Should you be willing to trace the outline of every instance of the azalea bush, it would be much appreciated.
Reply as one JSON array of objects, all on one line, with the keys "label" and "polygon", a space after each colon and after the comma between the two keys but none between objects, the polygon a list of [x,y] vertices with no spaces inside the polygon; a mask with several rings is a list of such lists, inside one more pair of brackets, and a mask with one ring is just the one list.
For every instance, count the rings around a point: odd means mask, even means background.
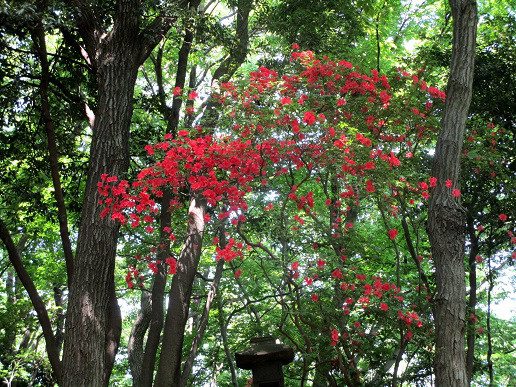
[{"label": "azalea bush", "polygon": [[[141,171],[133,183],[106,174],[98,184],[104,216],[157,240],[159,233],[166,233],[173,244],[166,262],[170,276],[177,272],[179,254],[186,239],[185,224],[195,222],[202,224],[203,236],[202,248],[205,259],[226,262],[226,276],[222,285],[227,293],[236,287],[248,295],[257,290],[268,295],[257,308],[264,311],[261,321],[275,321],[267,330],[296,348],[297,357],[286,376],[298,381],[322,377],[349,385],[364,382],[382,383],[395,375],[403,357],[414,381],[425,376],[433,343],[430,304],[432,297],[431,258],[424,226],[427,199],[437,179],[429,175],[431,155],[445,94],[423,81],[423,73],[410,74],[400,69],[389,78],[375,71],[365,74],[348,62],[315,57],[313,53],[295,47],[283,76],[262,66],[239,83],[224,83],[213,97],[218,101],[220,114],[215,126],[197,126],[179,130],[177,136],[168,133],[161,142],[145,146],[146,152],[157,161]],[[126,277],[128,288],[145,287],[160,263],[156,258],[163,246],[157,244],[131,260]],[[174,223],[160,230],[158,219],[165,189],[171,192],[170,207]],[[227,329],[239,332],[244,321],[234,310],[232,296],[224,292],[229,299],[220,309],[233,316]],[[450,181],[445,184],[460,200],[459,183]],[[194,201],[204,203],[200,212],[192,213],[189,206]],[[187,99],[198,99],[197,92],[189,92]]]}]

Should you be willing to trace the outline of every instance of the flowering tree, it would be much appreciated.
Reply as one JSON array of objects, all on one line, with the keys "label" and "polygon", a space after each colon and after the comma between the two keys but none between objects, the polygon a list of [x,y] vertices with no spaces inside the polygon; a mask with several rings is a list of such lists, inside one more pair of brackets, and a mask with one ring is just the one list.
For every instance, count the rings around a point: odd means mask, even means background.
[{"label": "flowering tree", "polygon": [[[420,211],[437,181],[420,165],[429,165],[426,150],[433,137],[440,102],[445,99],[444,93],[428,85],[418,76],[400,71],[392,81],[374,71],[370,75],[362,74],[347,61],[317,60],[310,51],[300,52],[295,45],[289,74],[280,77],[276,72],[262,67],[241,84],[224,83],[217,98],[223,110],[222,118],[216,127],[198,127],[178,131],[178,136],[166,135],[162,142],[146,147],[147,153],[158,161],[139,173],[137,181],[131,183],[105,174],[97,185],[104,209],[101,215],[151,234],[157,232],[156,219],[165,187],[171,188],[170,207],[187,226],[187,232],[169,227],[164,230],[175,245],[166,261],[169,275],[178,275],[188,270],[186,258],[194,256],[195,267],[204,251],[230,267],[237,282],[251,275],[246,268],[251,261],[269,262],[261,266],[281,311],[281,331],[304,355],[300,374],[306,381],[313,366],[323,378],[333,377],[351,386],[359,380],[378,380],[396,368],[410,343],[428,321],[429,281],[422,267],[428,254],[428,245],[421,242],[421,223],[407,217]],[[126,280],[129,287],[144,286],[144,271],[157,272],[159,245],[144,258],[138,256],[129,268]],[[366,357],[379,339],[389,344],[382,355]],[[408,244],[411,265],[402,265],[400,245]],[[322,337],[314,342],[303,337],[307,330]],[[382,370],[374,374],[365,371],[373,366]],[[375,245],[384,249],[384,253],[375,252]],[[189,93],[188,98],[194,100],[197,93]],[[255,226],[269,223],[269,229]],[[358,268],[368,264],[367,272]],[[373,229],[374,235],[364,235]],[[410,272],[417,274],[401,278]]]}]

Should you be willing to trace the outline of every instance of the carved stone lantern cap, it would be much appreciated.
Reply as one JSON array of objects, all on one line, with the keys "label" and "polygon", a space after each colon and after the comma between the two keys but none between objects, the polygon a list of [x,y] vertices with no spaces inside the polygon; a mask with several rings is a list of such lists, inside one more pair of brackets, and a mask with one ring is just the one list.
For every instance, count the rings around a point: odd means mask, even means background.
[{"label": "carved stone lantern cap", "polygon": [[290,346],[280,343],[276,343],[276,340],[271,336],[264,336],[262,337],[255,337],[250,340],[250,347],[242,351],[235,354],[235,358],[237,366],[242,369],[253,369],[258,364],[274,362],[281,362],[282,365],[286,365],[293,361],[294,357],[294,351]]}]

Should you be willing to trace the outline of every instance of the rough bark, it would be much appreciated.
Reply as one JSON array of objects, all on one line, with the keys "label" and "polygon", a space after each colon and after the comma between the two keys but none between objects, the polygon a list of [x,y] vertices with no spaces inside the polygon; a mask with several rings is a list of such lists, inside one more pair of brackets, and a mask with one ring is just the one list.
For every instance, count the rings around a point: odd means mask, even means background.
[{"label": "rough bark", "polygon": [[[77,279],[71,283],[66,325],[66,336],[64,350],[64,362],[67,376],[64,385],[75,386],[97,386],[107,385],[110,367],[108,358],[114,357],[113,351],[116,352],[117,343],[109,343],[110,320],[117,315],[116,309],[111,313],[111,308],[117,308],[114,290],[114,261],[118,236],[119,225],[109,219],[100,219],[101,207],[97,204],[99,197],[96,186],[103,173],[118,176],[124,175],[128,167],[129,155],[128,151],[129,129],[133,106],[133,92],[138,66],[135,60],[129,58],[133,50],[131,40],[136,37],[128,35],[128,40],[114,43],[99,56],[98,69],[99,96],[90,154],[90,163],[77,245],[75,271],[74,275]],[[119,322],[115,322],[115,330],[119,330]],[[116,341],[116,332],[112,332]]]},{"label": "rough bark", "polygon": [[[435,358],[436,386],[455,386],[459,387],[468,385],[464,345],[466,302],[466,295],[464,261],[465,239],[465,212],[458,200],[452,194],[452,189],[459,189],[460,159],[468,110],[471,101],[475,50],[477,15],[476,1],[467,0],[450,0],[454,20],[452,56],[447,92],[447,96],[441,130],[438,137],[432,169],[432,176],[437,177],[438,183],[432,192],[429,206],[428,233],[431,245],[433,259],[435,264],[436,290],[433,307],[436,331],[436,353]],[[447,188],[445,183],[448,179],[453,182],[453,188]]]},{"label": "rough bark", "polygon": [[160,15],[141,31],[142,7],[138,0],[122,0],[117,2],[111,32],[103,32],[101,18],[87,1],[77,0],[77,24],[84,43],[85,53],[96,73],[98,86],[97,106],[90,149],[90,161],[79,230],[73,280],[70,289],[66,323],[63,364],[65,369],[62,386],[104,386],[108,385],[121,333],[121,317],[114,289],[114,268],[119,226],[109,219],[100,219],[101,208],[98,204],[97,184],[104,173],[121,177],[126,173],[129,163],[129,132],[133,108],[133,94],[138,68],[162,37],[161,33],[171,27],[172,18],[165,19]]}]

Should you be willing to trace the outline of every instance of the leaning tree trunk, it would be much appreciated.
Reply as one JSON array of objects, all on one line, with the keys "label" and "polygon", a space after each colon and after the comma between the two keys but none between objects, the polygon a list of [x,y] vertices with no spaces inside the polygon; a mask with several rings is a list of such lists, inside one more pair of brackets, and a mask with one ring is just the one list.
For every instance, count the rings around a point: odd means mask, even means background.
[{"label": "leaning tree trunk", "polygon": [[187,237],[178,260],[177,271],[173,278],[169,295],[169,302],[163,337],[161,355],[155,382],[155,386],[179,386],[181,371],[181,357],[185,326],[188,316],[188,312],[191,299],[192,285],[201,254],[203,236],[205,223],[204,218],[207,208],[206,200],[199,194],[194,194],[189,207],[189,219],[187,229]]},{"label": "leaning tree trunk", "polygon": [[[204,225],[203,217],[207,209],[206,201],[198,193],[192,192],[190,196],[190,206],[189,210],[190,218],[187,228],[187,237],[178,260],[178,269],[172,280],[166,317],[163,332],[162,348],[154,385],[158,387],[179,386],[181,382],[181,371],[183,344],[185,333],[185,325],[188,319],[193,283],[199,262],[203,239]],[[229,79],[246,59],[249,38],[248,21],[253,2],[252,0],[237,0],[237,21],[236,26],[237,44],[232,53],[215,71],[212,80]],[[212,96],[203,114],[201,126],[212,129],[216,126],[217,113],[215,109],[218,104]]]},{"label": "leaning tree trunk", "polygon": [[[436,386],[459,387],[468,385],[464,344],[466,304],[466,294],[464,261],[465,239],[465,212],[458,200],[452,194],[452,189],[459,189],[460,167],[460,160],[467,116],[472,94],[477,18],[476,2],[471,0],[449,0],[453,15],[453,44],[446,103],[441,128],[436,146],[432,169],[432,175],[438,178],[438,183],[432,193],[429,208],[428,231],[435,266],[437,291],[434,300],[434,314],[436,330],[436,353],[435,358]],[[453,183],[453,187],[449,188],[444,183],[450,179]]]}]

